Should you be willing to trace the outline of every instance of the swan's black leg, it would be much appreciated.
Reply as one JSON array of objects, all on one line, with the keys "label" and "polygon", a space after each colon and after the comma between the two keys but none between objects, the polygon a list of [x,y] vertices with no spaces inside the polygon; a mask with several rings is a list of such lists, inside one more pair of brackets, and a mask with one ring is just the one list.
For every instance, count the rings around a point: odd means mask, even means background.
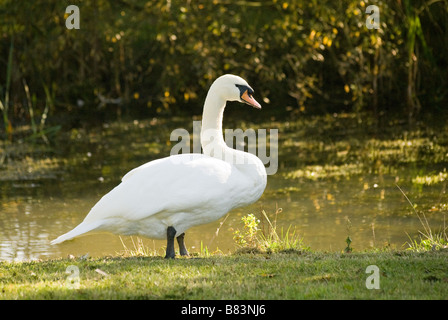
[{"label": "swan's black leg", "polygon": [[183,233],[177,237],[177,239],[179,247],[179,251],[181,256],[189,256],[189,254],[187,250],[185,245],[184,240],[185,233]]},{"label": "swan's black leg", "polygon": [[174,244],[174,240],[176,233],[176,231],[174,227],[170,226],[167,229],[167,243],[166,254],[165,259],[170,259],[168,258],[174,259],[175,257]]}]

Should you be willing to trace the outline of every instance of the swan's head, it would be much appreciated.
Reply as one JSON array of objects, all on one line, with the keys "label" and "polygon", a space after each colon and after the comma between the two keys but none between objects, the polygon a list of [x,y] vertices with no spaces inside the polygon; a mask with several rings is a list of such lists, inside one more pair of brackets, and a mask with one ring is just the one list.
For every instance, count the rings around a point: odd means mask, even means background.
[{"label": "swan's head", "polygon": [[254,91],[244,79],[235,75],[227,74],[222,76],[215,80],[213,86],[216,86],[223,98],[228,101],[238,101],[242,103],[245,103],[257,109],[261,109],[261,105],[253,98]]}]

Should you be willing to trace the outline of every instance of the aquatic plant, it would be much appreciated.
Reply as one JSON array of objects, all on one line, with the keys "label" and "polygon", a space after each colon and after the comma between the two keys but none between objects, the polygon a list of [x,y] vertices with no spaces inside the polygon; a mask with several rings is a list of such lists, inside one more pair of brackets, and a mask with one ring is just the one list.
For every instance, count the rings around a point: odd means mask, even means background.
[{"label": "aquatic plant", "polygon": [[431,174],[419,176],[421,175],[419,175],[412,179],[412,183],[414,184],[421,185],[433,185],[447,180],[448,178],[448,173],[445,168],[443,171],[436,174]]},{"label": "aquatic plant", "polygon": [[347,237],[345,241],[347,245],[345,249],[344,250],[345,253],[350,253],[354,250],[353,249],[351,246],[352,240],[350,236],[351,226],[352,226],[351,222],[349,218],[347,218],[346,223],[347,233],[348,233]]}]

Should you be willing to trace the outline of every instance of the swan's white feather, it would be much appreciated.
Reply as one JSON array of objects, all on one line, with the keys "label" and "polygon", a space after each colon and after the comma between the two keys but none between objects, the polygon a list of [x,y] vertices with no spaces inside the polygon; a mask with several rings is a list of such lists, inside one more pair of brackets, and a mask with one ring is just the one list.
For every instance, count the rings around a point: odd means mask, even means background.
[{"label": "swan's white feather", "polygon": [[[157,239],[165,239],[167,226],[173,226],[177,231],[177,236],[193,226],[215,221],[234,208],[252,203],[260,197],[266,185],[266,180],[261,180],[256,184],[251,180],[246,179],[243,173],[235,166],[225,161],[201,154],[184,154],[167,157],[149,162],[128,172],[123,178],[121,183],[102,198],[91,210],[82,223],[73,230],[59,237],[51,243],[55,244],[70,239],[87,232],[94,231],[106,231],[127,235],[135,234]],[[260,170],[262,164],[260,160],[251,154],[247,155],[260,163],[249,163],[244,166],[252,166],[254,170]]]}]

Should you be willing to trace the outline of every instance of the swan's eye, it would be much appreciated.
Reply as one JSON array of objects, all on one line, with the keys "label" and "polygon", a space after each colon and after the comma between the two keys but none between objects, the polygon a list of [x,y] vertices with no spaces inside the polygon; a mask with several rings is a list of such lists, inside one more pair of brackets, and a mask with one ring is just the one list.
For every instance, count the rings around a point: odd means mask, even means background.
[{"label": "swan's eye", "polygon": [[236,84],[235,85],[240,91],[240,98],[247,92],[248,95],[251,96],[252,96],[254,92],[253,89],[246,85],[242,85]]}]

